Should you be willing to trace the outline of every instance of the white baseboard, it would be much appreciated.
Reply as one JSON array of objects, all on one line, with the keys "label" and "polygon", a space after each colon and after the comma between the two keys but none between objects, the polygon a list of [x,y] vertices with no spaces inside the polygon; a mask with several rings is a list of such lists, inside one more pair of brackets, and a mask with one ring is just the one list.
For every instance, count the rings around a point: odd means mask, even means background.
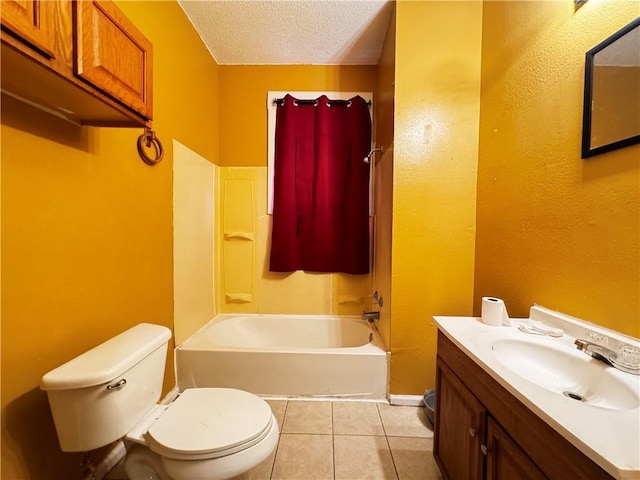
[{"label": "white baseboard", "polygon": [[390,404],[394,405],[403,406],[424,406],[424,401],[422,395],[398,395],[390,394],[389,399]]},{"label": "white baseboard", "polygon": [[[422,395],[401,395],[389,394],[389,402],[391,405],[404,406],[424,406],[424,400]],[[263,396],[264,398],[277,399],[313,400],[321,400],[325,401],[330,400],[334,399],[320,396],[317,399],[312,397],[298,397],[276,396]],[[176,385],[159,403],[165,405],[172,402],[179,395],[179,390]],[[371,399],[364,399],[358,398],[354,400],[364,401],[383,402],[385,400]],[[334,400],[344,401],[353,400],[348,398],[338,397]]]}]

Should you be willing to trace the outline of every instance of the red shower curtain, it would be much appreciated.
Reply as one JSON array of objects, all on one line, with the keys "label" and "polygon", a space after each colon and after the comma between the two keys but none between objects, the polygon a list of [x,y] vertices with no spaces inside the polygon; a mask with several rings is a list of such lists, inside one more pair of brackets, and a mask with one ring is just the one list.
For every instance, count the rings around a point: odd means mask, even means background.
[{"label": "red shower curtain", "polygon": [[276,124],[273,225],[270,261],[270,271],[285,272],[300,270],[319,272],[341,272],[353,274],[363,274],[369,272],[369,165],[363,161],[371,147],[371,122],[366,101],[357,95],[347,102],[331,101],[324,95],[312,102],[304,102],[287,95],[277,107]]}]

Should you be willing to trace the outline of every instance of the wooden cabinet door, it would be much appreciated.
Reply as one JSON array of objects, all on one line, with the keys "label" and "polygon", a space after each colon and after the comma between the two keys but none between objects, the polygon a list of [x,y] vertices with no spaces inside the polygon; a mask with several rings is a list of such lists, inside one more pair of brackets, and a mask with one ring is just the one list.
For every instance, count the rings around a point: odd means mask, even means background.
[{"label": "wooden cabinet door", "polygon": [[442,360],[438,359],[436,377],[436,392],[437,396],[436,407],[434,450],[434,455],[445,479],[454,480],[481,480],[483,472],[483,457],[481,451],[484,435],[486,414],[486,410]]},{"label": "wooden cabinet door", "polygon": [[2,0],[1,5],[1,23],[3,28],[11,32],[25,43],[34,48],[48,58],[53,58],[54,33],[47,20],[48,7],[52,0],[47,1],[35,0]]},{"label": "wooden cabinet door", "polygon": [[490,415],[487,420],[486,461],[486,480],[547,480],[547,478],[524,452],[493,419]]},{"label": "wooden cabinet door", "polygon": [[74,19],[76,31],[76,57],[75,72],[78,76],[124,104],[147,119],[152,119],[152,45],[111,1],[95,0],[79,0],[75,6]]}]

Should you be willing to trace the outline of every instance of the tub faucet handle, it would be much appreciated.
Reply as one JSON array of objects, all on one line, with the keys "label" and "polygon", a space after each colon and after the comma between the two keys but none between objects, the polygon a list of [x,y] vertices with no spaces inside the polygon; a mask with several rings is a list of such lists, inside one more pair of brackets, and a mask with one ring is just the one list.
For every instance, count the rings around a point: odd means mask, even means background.
[{"label": "tub faucet handle", "polygon": [[379,295],[378,291],[375,291],[372,296],[374,303],[377,303],[379,307],[382,307],[383,305],[383,299],[381,295]]},{"label": "tub faucet handle", "polygon": [[378,311],[373,311],[369,312],[363,311],[362,315],[362,319],[372,323],[376,320],[380,320],[380,312]]}]

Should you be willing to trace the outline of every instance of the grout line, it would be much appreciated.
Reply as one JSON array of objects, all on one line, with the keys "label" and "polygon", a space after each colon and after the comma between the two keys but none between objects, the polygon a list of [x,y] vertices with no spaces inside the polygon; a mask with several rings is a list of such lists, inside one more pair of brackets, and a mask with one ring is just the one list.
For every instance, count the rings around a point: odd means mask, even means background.
[{"label": "grout line", "polygon": [[288,405],[289,401],[286,401],[284,410],[282,418],[282,425],[279,429],[278,441],[276,447],[274,454],[273,463],[272,463],[270,472],[269,477],[270,480],[272,479],[275,467],[275,465],[279,448],[282,433],[282,429],[284,426],[284,420],[285,418]]},{"label": "grout line", "polygon": [[394,470],[396,474],[396,478],[400,480],[400,476],[396,464],[396,460],[394,457],[393,451],[390,445],[389,441],[389,437],[385,436],[385,437],[387,444],[394,468]]},{"label": "grout line", "polygon": [[314,432],[316,433],[304,432],[285,432],[280,435],[289,435],[287,436],[294,435],[317,436],[333,436],[333,434],[329,433],[320,433]]},{"label": "grout line", "polygon": [[[376,406],[378,415],[383,431],[383,435],[367,434],[335,434],[335,413],[333,403],[330,403],[331,425],[331,433],[306,433],[302,432],[290,433],[286,433],[286,435],[331,435],[331,444],[332,450],[331,454],[333,473],[333,479],[335,480],[336,476],[336,452],[335,439],[336,435],[344,436],[365,437],[379,437],[384,436],[391,458],[396,476],[396,479],[400,479],[399,472],[390,443],[390,437],[387,433],[382,414],[379,405]],[[279,450],[279,446],[283,432],[281,431],[276,448],[269,478],[272,479],[275,469],[276,458]],[[392,437],[399,438],[434,439],[431,437],[419,437],[408,435],[392,435]],[[283,428],[287,416],[290,398],[285,404],[282,422]]]},{"label": "grout line", "polygon": [[385,437],[387,434],[385,426],[379,406],[376,406],[377,412],[378,410],[378,415],[380,419],[380,422],[382,426]]},{"label": "grout line", "polygon": [[336,474],[336,460],[335,439],[334,418],[333,403],[330,403],[331,413],[331,419],[332,441],[332,456],[333,476],[334,480],[335,480]]},{"label": "grout line", "polygon": [[394,457],[393,451],[391,448],[389,441],[389,437],[387,434],[385,426],[379,406],[377,406],[378,414],[380,418],[380,422],[381,422],[384,433],[384,435],[391,458],[396,476],[397,479],[399,480],[400,478],[397,466],[396,465],[396,461]]}]

